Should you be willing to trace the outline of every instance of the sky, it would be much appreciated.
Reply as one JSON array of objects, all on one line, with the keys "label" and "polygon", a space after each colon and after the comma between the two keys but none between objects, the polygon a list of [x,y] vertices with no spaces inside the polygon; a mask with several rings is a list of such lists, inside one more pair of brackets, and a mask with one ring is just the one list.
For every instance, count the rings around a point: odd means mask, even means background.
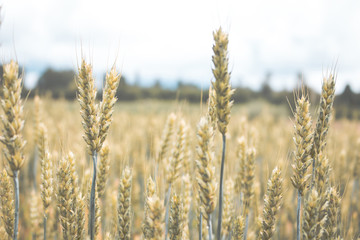
[{"label": "sky", "polygon": [[130,82],[136,81],[143,85],[152,85],[158,78],[165,86],[173,86],[179,80],[207,87],[213,78],[211,71],[212,65],[211,61],[213,40],[212,32],[221,26],[229,35],[229,54],[232,85],[259,89],[267,73],[272,72],[271,85],[275,90],[292,89],[296,84],[296,74],[302,73],[307,84],[316,89],[320,89],[322,78],[336,66],[338,92],[349,82],[355,91],[360,91],[360,1],[356,0],[341,1],[335,0],[271,0],[254,0],[250,1],[238,0],[134,0],[118,1],[68,0],[57,1],[49,0],[0,0],[2,24],[0,30],[0,58],[3,63],[15,58],[25,69],[25,85],[31,87],[35,85],[38,78],[47,67],[76,70],[82,56],[93,64],[95,76],[100,79],[114,64]]}]

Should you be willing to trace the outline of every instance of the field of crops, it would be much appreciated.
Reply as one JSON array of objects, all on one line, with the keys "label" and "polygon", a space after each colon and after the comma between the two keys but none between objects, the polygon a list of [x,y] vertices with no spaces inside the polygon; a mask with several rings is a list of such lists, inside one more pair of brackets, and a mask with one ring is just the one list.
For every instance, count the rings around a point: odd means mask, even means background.
[{"label": "field of crops", "polygon": [[227,53],[227,35],[220,30],[214,33],[213,80],[209,101],[193,105],[183,102],[165,102],[149,101],[117,104],[114,95],[120,79],[114,68],[107,74],[103,99],[97,100],[90,65],[85,61],[81,62],[76,80],[78,88],[78,101],[74,102],[37,97],[33,100],[20,99],[21,83],[16,63],[12,62],[4,67],[2,106],[2,146],[0,184],[0,202],[1,210],[0,239],[219,239],[360,239],[360,205],[359,199],[360,153],[360,126],[357,121],[335,120],[332,106],[334,101],[335,81],[332,73],[324,76],[320,102],[310,102],[305,88],[295,92],[296,105],[290,110],[264,104],[232,105]]}]

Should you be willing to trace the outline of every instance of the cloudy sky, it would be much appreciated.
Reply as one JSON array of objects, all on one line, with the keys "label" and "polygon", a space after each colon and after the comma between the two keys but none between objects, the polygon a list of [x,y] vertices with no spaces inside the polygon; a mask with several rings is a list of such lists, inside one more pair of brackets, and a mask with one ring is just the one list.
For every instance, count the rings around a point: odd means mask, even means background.
[{"label": "cloudy sky", "polygon": [[0,57],[3,62],[15,57],[25,67],[27,86],[32,86],[43,70],[50,66],[56,69],[75,69],[82,55],[93,63],[95,75],[99,78],[116,60],[116,65],[130,81],[140,80],[141,84],[150,84],[156,79],[161,79],[164,84],[171,85],[180,79],[206,87],[211,79],[212,32],[220,26],[229,33],[229,54],[233,85],[240,85],[258,89],[267,72],[272,72],[271,85],[277,89],[289,89],[295,85],[297,72],[303,73],[307,82],[313,87],[319,89],[323,75],[337,63],[338,82],[338,91],[342,90],[346,83],[350,83],[356,91],[360,91],[360,1],[356,0],[341,1],[335,0],[260,0],[183,0],[179,1],[165,0],[104,0],[100,1],[84,0],[63,0],[59,1],[47,0],[0,0],[2,7],[2,25],[0,31]]}]

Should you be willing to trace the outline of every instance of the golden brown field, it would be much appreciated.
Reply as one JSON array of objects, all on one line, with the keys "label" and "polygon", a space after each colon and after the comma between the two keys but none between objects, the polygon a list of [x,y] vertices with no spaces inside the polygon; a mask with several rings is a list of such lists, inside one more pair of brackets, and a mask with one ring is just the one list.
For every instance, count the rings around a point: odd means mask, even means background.
[{"label": "golden brown field", "polygon": [[[88,239],[90,229],[94,230],[94,239],[164,239],[166,234],[169,239],[276,239],[297,239],[297,204],[300,196],[300,239],[358,239],[360,228],[359,178],[360,174],[360,124],[356,121],[333,119],[332,103],[334,91],[334,78],[330,75],[324,77],[321,102],[311,102],[310,109],[305,89],[296,93],[297,104],[293,115],[284,109],[266,104],[231,105],[231,88],[220,77],[227,77],[227,57],[221,53],[223,45],[215,45],[223,40],[220,34],[220,40],[215,37],[214,58],[214,89],[210,101],[194,105],[183,102],[164,102],[150,101],[115,104],[111,118],[111,103],[106,116],[106,99],[98,106],[91,97],[92,91],[86,76],[81,80],[82,68],[78,79],[79,97],[81,103],[62,100],[55,101],[47,98],[23,99],[23,115],[17,106],[19,96],[9,94],[10,90],[19,86],[15,85],[4,91],[2,137],[4,153],[1,157],[0,196],[1,210],[0,239],[13,239],[14,225],[14,173],[19,172],[20,199],[19,220],[19,239],[42,239],[46,228],[47,239]],[[95,209],[94,224],[91,228],[91,194],[94,152],[97,157],[97,177],[94,198]],[[223,197],[219,197],[221,165],[224,156]],[[222,203],[221,232],[218,228],[220,198]],[[16,145],[20,135],[27,142],[24,147]],[[101,131],[104,131],[105,141],[101,144]],[[23,154],[24,164],[16,165]],[[24,129],[20,128],[21,118],[25,120]],[[114,100],[109,89],[109,102]],[[223,141],[227,146],[223,153]],[[109,130],[104,128],[111,123]],[[9,77],[5,71],[4,78]]]}]

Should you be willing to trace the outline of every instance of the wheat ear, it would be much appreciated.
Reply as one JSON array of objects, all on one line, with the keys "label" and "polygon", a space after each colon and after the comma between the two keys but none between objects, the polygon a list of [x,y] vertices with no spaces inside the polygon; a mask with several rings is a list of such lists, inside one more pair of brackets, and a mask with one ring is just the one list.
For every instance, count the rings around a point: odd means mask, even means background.
[{"label": "wheat ear", "polygon": [[76,211],[76,217],[75,222],[76,220],[76,240],[82,240],[84,239],[85,225],[85,200],[80,191],[79,191],[76,197],[75,207]]},{"label": "wheat ear", "polygon": [[109,128],[111,124],[112,120],[113,110],[115,104],[117,100],[116,93],[121,77],[117,72],[114,66],[110,72],[106,74],[105,85],[103,91],[103,95],[102,100],[100,104],[100,109],[99,116],[100,114],[99,127],[99,144],[97,152],[99,152],[108,134]]},{"label": "wheat ear", "polygon": [[182,180],[184,184],[184,189],[182,197],[183,201],[183,214],[182,219],[184,226],[184,230],[182,239],[185,240],[190,239],[189,225],[188,224],[189,215],[191,204],[192,185],[190,176],[187,172],[187,174],[183,175]]},{"label": "wheat ear", "polygon": [[154,193],[151,197],[147,197],[146,202],[146,203],[148,207],[148,215],[146,216],[147,220],[145,221],[149,224],[146,229],[146,233],[147,237],[144,239],[160,239],[164,237],[163,227],[164,213],[164,206],[158,196]]},{"label": "wheat ear", "polygon": [[175,142],[170,160],[168,167],[167,182],[170,187],[174,182],[178,179],[181,172],[182,162],[183,162],[186,139],[186,134],[187,132],[186,128],[186,124],[184,120],[181,120],[179,124],[176,141]]},{"label": "wheat ear", "polygon": [[85,216],[84,199],[83,199],[78,186],[78,177],[76,173],[75,164],[75,159],[73,154],[70,151],[66,156],[61,159],[59,165],[57,169],[57,189],[56,196],[58,209],[60,217],[60,223],[62,227],[63,239],[83,239],[84,226],[85,222]]},{"label": "wheat ear", "polygon": [[160,145],[160,149],[157,158],[157,164],[160,164],[166,156],[168,152],[170,146],[172,135],[173,137],[174,132],[176,117],[177,116],[173,113],[171,113],[168,117],[166,121],[164,130],[163,131]]},{"label": "wheat ear", "polygon": [[182,220],[183,212],[183,203],[180,197],[175,194],[171,197],[170,205],[170,209],[169,230],[169,236],[170,240],[182,240],[183,228],[183,218]]},{"label": "wheat ear", "polygon": [[62,158],[58,167],[57,172],[57,201],[58,209],[60,217],[60,223],[62,228],[63,238],[65,240],[74,238],[76,234],[74,230],[75,218],[73,208],[74,201],[73,196],[73,187],[74,187],[71,173],[70,164],[68,157],[66,158]]},{"label": "wheat ear", "polygon": [[250,203],[251,203],[254,196],[254,191],[255,165],[255,158],[256,152],[255,148],[250,148],[247,150],[246,157],[245,165],[244,186],[244,208],[243,213],[245,217],[245,219],[244,240],[248,239],[247,238],[248,225],[249,217]]},{"label": "wheat ear", "polygon": [[150,176],[147,181],[147,185],[145,199],[144,213],[145,211],[144,217],[144,221],[142,225],[142,230],[144,237],[144,239],[149,239],[153,238],[153,228],[150,216],[149,208],[148,203],[149,198],[153,197],[155,195],[156,191],[156,187],[154,182]]},{"label": "wheat ear", "polygon": [[[37,94],[34,98],[34,106],[35,122],[34,126],[35,134],[35,139],[37,150],[37,152],[35,153],[39,154],[39,146],[41,143],[41,133],[40,126],[42,123],[42,113],[41,108],[42,102],[39,96]],[[39,159],[37,158],[40,158],[36,155],[34,158],[33,163],[33,176],[38,176],[37,175],[37,167]],[[36,177],[34,177],[34,188],[36,191],[37,187]]]},{"label": "wheat ear", "polygon": [[109,152],[109,148],[107,145],[103,145],[103,146],[100,152],[100,161],[98,171],[97,185],[96,189],[98,193],[98,197],[101,199],[104,196],[106,188],[106,183],[108,179],[109,172],[110,166]]},{"label": "wheat ear", "polygon": [[53,167],[51,157],[48,149],[47,142],[47,131],[45,126],[43,123],[39,123],[38,128],[38,150],[40,159],[41,173],[41,183],[40,185],[41,197],[44,209],[43,224],[44,222],[44,233],[43,235],[45,240],[47,239],[47,226],[48,208],[51,203],[53,192]]},{"label": "wheat ear", "polygon": [[168,189],[165,198],[165,205],[166,209],[165,220],[165,239],[167,239],[168,228],[169,208],[169,202],[168,200],[171,195],[171,188],[173,183],[178,179],[181,172],[182,163],[184,159],[184,155],[186,144],[186,135],[187,131],[186,128],[186,124],[184,120],[181,120],[179,125],[176,139],[175,144],[173,148],[172,155],[169,162],[168,166],[167,175],[167,179]]},{"label": "wheat ear", "polygon": [[263,213],[260,230],[259,239],[266,240],[270,240],[272,237],[275,230],[275,219],[277,212],[280,208],[282,202],[283,190],[283,180],[281,176],[281,170],[276,167],[273,171],[267,185],[267,190],[266,194],[264,198],[264,208]]},{"label": "wheat ear", "polygon": [[213,33],[214,40],[213,51],[214,55],[212,56],[212,60],[214,67],[212,70],[215,80],[212,84],[215,90],[216,108],[217,122],[218,128],[221,134],[225,135],[227,131],[227,127],[229,123],[230,119],[230,110],[233,103],[230,99],[234,92],[231,88],[230,81],[230,73],[228,70],[229,59],[228,58],[228,35],[220,28]]},{"label": "wheat ear", "polygon": [[326,215],[321,214],[322,210],[327,208],[327,202],[325,202],[323,206],[320,205],[321,197],[316,190],[317,189],[313,189],[309,195],[305,205],[305,207],[303,225],[303,238],[304,240],[313,239],[321,239],[324,230],[323,229],[326,219]]},{"label": "wheat ear", "polygon": [[212,87],[210,84],[209,91],[208,108],[208,113],[207,113],[214,131],[216,131],[217,125],[217,119],[216,102],[216,92]]},{"label": "wheat ear", "polygon": [[215,179],[215,170],[213,161],[214,157],[213,150],[213,130],[209,121],[207,117],[202,117],[198,125],[197,132],[198,143],[197,147],[196,172],[196,179],[198,186],[200,198],[200,205],[202,217],[207,220],[209,235],[208,234],[210,240],[212,239],[211,215],[215,208],[216,204],[216,189],[217,187]]},{"label": "wheat ear", "polygon": [[19,181],[18,177],[20,169],[24,163],[24,159],[23,150],[26,143],[23,139],[21,132],[24,126],[23,113],[23,107],[21,99],[22,83],[22,79],[19,75],[19,68],[17,62],[12,61],[8,64],[4,65],[3,70],[3,80],[4,84],[3,91],[3,98],[1,101],[3,112],[1,119],[3,124],[2,135],[0,140],[5,146],[3,152],[12,172],[12,175],[14,183],[15,205],[15,213],[14,223],[13,240],[17,240],[18,236],[19,212]]},{"label": "wheat ear", "polygon": [[132,216],[131,207],[131,195],[132,175],[131,170],[127,167],[126,167],[123,172],[120,182],[118,200],[118,239],[125,240],[130,240],[131,238],[131,214]]},{"label": "wheat ear", "polygon": [[14,215],[15,211],[14,206],[14,202],[13,187],[11,183],[10,178],[6,170],[5,169],[1,172],[0,177],[0,203],[2,214],[2,221],[4,224],[5,230],[10,240],[13,237],[14,233],[14,221],[15,223]]},{"label": "wheat ear", "polygon": [[333,104],[335,96],[335,77],[331,74],[327,77],[328,78],[324,77],[322,86],[322,90],[320,98],[320,110],[318,119],[316,125],[315,131],[313,137],[313,144],[311,149],[312,165],[313,169],[312,174],[312,179],[311,188],[315,183],[316,167],[318,159],[318,153],[323,152],[326,145],[326,139],[329,128],[332,110],[333,110]]},{"label": "wheat ear", "polygon": [[338,217],[340,209],[340,205],[341,201],[339,194],[335,188],[333,187],[329,187],[326,192],[327,199],[328,203],[327,216],[324,235],[327,239],[337,239],[338,235],[337,230],[338,226],[340,223],[338,221]]},{"label": "wheat ear", "polygon": [[244,234],[245,222],[243,217],[241,216],[236,217],[238,218],[233,218],[232,223],[232,235],[233,239],[238,240],[243,240],[244,238]]},{"label": "wheat ear", "polygon": [[[321,201],[318,202],[322,205],[327,201],[326,196],[327,196],[326,191],[330,182],[329,177],[331,170],[330,164],[328,158],[321,152],[317,155],[317,159],[315,167],[315,180],[314,185],[316,190],[320,196],[321,200]],[[321,214],[325,214],[323,210]]]},{"label": "wheat ear", "polygon": [[4,236],[4,240],[10,239],[5,237],[9,237],[7,235],[7,233],[5,229],[4,224],[0,224],[0,232],[1,236]]}]

